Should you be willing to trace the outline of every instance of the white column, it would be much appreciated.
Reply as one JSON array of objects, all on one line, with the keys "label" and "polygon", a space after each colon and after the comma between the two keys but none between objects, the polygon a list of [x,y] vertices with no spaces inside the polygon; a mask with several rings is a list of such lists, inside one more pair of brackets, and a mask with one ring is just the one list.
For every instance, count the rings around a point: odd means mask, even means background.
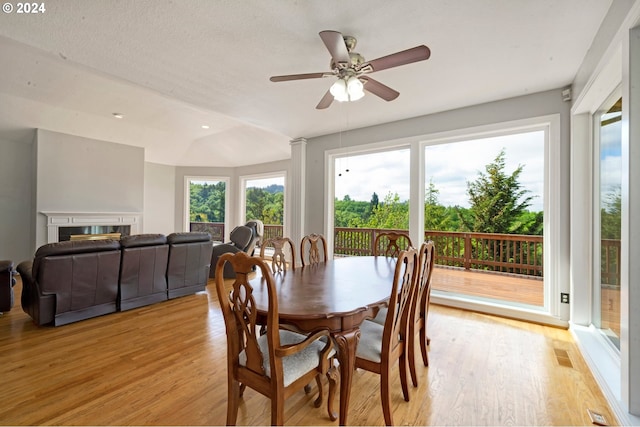
[{"label": "white column", "polygon": [[630,30],[628,39],[624,38],[623,49],[622,86],[623,98],[622,139],[622,215],[621,270],[621,354],[622,399],[631,414],[640,416],[640,309],[640,256],[640,88],[640,26]]},{"label": "white column", "polygon": [[293,241],[298,246],[302,238],[305,234],[305,208],[306,200],[305,196],[306,170],[306,150],[307,140],[304,138],[297,138],[290,141],[291,151],[291,175],[288,179],[286,208],[287,216],[286,222],[289,236]]},{"label": "white column", "polygon": [[[418,141],[411,142],[410,187],[410,200],[409,207],[410,211],[409,222],[409,227],[410,235],[414,248],[419,249],[424,239],[424,224],[425,220],[424,215],[425,178],[424,173],[425,158],[424,150]],[[422,200],[422,204],[416,202]]]},{"label": "white column", "polygon": [[[571,122],[571,142],[570,165],[571,174],[570,183],[570,255],[569,259],[571,312],[570,317],[572,323],[588,327],[592,322],[591,312],[592,308],[592,269],[587,267],[592,265],[593,242],[591,214],[592,198],[592,172],[593,160],[590,141],[591,118],[589,113],[573,114]],[[560,296],[552,294],[551,298],[558,300]]]}]

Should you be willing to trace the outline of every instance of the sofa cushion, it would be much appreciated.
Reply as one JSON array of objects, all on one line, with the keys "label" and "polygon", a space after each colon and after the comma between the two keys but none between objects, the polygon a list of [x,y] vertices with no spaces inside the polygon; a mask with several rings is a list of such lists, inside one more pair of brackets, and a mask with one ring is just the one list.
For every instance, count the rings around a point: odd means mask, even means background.
[{"label": "sofa cushion", "polygon": [[178,244],[185,243],[196,242],[211,241],[211,234],[206,232],[180,232],[176,233],[173,233],[166,237],[169,244]]},{"label": "sofa cushion", "polygon": [[167,243],[167,238],[162,234],[141,234],[137,235],[124,236],[120,240],[120,245],[124,248],[138,247],[158,245],[162,245]]},{"label": "sofa cushion", "polygon": [[96,252],[103,251],[120,250],[120,242],[117,240],[109,240],[88,240],[66,241],[47,244],[42,246],[36,251],[35,256],[36,258],[50,256]]}]

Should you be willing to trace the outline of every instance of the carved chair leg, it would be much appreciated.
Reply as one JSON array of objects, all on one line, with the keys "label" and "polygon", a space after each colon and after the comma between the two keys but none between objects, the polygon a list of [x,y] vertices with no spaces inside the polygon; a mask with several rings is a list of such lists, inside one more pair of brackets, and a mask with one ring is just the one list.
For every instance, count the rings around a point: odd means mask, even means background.
[{"label": "carved chair leg", "polygon": [[420,329],[419,333],[420,337],[420,342],[422,357],[424,365],[425,366],[429,366],[427,347],[430,343],[430,339],[426,334],[426,328],[424,324],[423,325]]},{"label": "carved chair leg", "polygon": [[400,373],[401,385],[403,393],[404,400],[408,402],[410,399],[408,385],[407,375],[408,365],[406,347],[399,359],[399,369]]},{"label": "carved chair leg", "polygon": [[381,384],[380,389],[381,400],[383,412],[385,423],[388,426],[393,426],[393,421],[391,408],[390,385],[390,366],[387,364],[385,367],[383,363],[380,375],[381,376],[380,381]]},{"label": "carved chair leg", "polygon": [[273,396],[271,400],[271,426],[279,425],[278,426],[284,425],[284,404],[283,400]]},{"label": "carved chair leg", "polygon": [[[415,333],[411,332],[408,338],[408,344],[406,350],[408,350],[408,359],[409,369],[412,381],[413,386],[416,387],[418,386],[418,381],[416,365],[416,358],[415,345],[416,347],[415,338]],[[421,341],[421,346],[424,350],[423,344]]]},{"label": "carved chair leg", "polygon": [[[323,396],[322,375],[317,373],[316,377],[316,381],[318,388],[318,396],[316,400],[314,402],[314,407],[319,408],[322,404]],[[310,387],[310,385],[306,385],[308,386],[305,386],[305,392],[307,387],[311,388]]]},{"label": "carved chair leg", "polygon": [[329,381],[329,388],[327,406],[328,410],[328,414],[331,421],[337,420],[338,414],[334,411],[333,407],[333,403],[335,395],[336,390],[338,385],[339,374],[339,370],[331,362],[331,366],[326,375]]},{"label": "carved chair leg", "polygon": [[226,424],[231,426],[236,424],[239,402],[242,392],[242,386],[237,381],[229,379],[228,384],[228,392],[227,413],[227,417]]}]

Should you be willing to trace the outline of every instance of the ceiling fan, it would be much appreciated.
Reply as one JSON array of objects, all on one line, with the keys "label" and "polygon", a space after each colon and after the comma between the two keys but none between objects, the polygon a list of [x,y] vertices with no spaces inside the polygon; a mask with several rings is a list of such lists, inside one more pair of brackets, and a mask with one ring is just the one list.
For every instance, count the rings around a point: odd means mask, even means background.
[{"label": "ceiling fan", "polygon": [[343,36],[339,31],[326,30],[319,33],[320,37],[331,55],[330,67],[332,71],[312,73],[276,76],[270,77],[270,81],[277,82],[328,77],[334,77],[338,78],[316,106],[317,109],[325,109],[329,107],[334,99],[341,101],[354,101],[361,98],[364,94],[363,89],[387,101],[395,100],[400,93],[366,75],[367,74],[428,59],[431,51],[427,46],[422,45],[372,60],[367,62],[362,55],[353,51],[357,42],[356,38],[351,36]]}]

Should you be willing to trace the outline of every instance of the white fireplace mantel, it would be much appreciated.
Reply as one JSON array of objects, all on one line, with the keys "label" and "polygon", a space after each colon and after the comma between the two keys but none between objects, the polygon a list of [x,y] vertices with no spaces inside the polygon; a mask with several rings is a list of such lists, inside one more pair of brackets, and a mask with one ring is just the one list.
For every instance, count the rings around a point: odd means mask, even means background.
[{"label": "white fireplace mantel", "polygon": [[126,225],[130,225],[130,234],[138,234],[142,214],[138,212],[110,212],[106,213],[94,212],[63,212],[43,211],[42,214],[46,216],[47,220],[47,242],[50,243],[58,242],[59,228],[64,227],[100,225],[106,225],[113,226],[118,225],[122,226]]}]

